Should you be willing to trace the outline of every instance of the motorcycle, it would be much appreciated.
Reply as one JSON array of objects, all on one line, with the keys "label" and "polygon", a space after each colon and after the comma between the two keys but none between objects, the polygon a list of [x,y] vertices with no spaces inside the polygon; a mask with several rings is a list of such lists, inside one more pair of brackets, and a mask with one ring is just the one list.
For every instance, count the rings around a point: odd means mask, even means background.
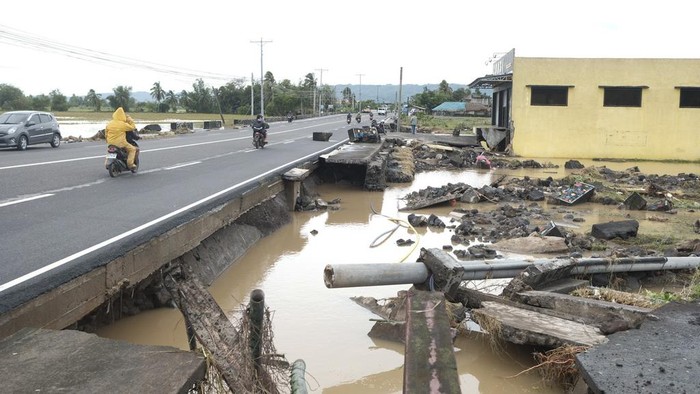
[{"label": "motorcycle", "polygon": [[253,127],[254,132],[253,137],[253,144],[256,149],[263,149],[264,147],[267,143],[267,141],[265,141],[265,136],[262,131],[270,127],[268,126],[269,127],[259,128]]},{"label": "motorcycle", "polygon": [[361,116],[359,115],[357,115],[356,118],[357,123],[361,123]]},{"label": "motorcycle", "polygon": [[347,124],[350,124],[352,119],[351,116],[348,116],[347,119]]},{"label": "motorcycle", "polygon": [[293,119],[293,117],[290,113],[288,116],[287,114],[287,119],[289,123],[291,123]]},{"label": "motorcycle", "polygon": [[[128,152],[125,148],[121,148],[114,145],[108,145],[105,163],[106,170],[107,168],[110,177],[115,177],[124,171],[130,171],[135,174],[138,170],[139,164],[139,156],[137,152],[134,162],[136,168],[132,169],[129,169],[127,163]],[[135,130],[126,133],[127,142],[136,147],[138,147],[136,140],[141,138]]]}]

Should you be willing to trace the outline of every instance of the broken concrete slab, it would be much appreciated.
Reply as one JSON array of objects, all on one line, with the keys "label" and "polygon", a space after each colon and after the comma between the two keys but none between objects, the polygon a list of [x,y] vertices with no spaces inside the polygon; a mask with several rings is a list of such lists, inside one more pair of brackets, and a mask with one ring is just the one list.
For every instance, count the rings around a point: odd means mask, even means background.
[{"label": "broken concrete slab", "polygon": [[481,308],[473,310],[472,313],[483,330],[506,341],[517,344],[543,346],[555,348],[564,345],[573,345],[594,346],[607,342],[607,338],[595,327],[525,309],[489,301],[484,301]]},{"label": "broken concrete slab", "polygon": [[100,337],[96,335],[74,330],[55,330],[24,328],[0,341],[0,351],[4,355],[0,360],[0,377],[3,383],[3,392],[11,393],[34,392],[106,393],[110,392],[167,393],[187,393],[199,382],[205,379],[206,362],[201,353],[183,351],[170,346],[144,346]]},{"label": "broken concrete slab", "polygon": [[493,246],[494,249],[504,251],[531,254],[538,254],[557,253],[568,252],[568,247],[564,238],[555,236],[531,236],[527,237],[523,237],[507,239],[496,242]]},{"label": "broken concrete slab", "polygon": [[692,303],[669,303],[655,310],[654,319],[648,318],[644,321],[639,329],[620,332],[610,335],[607,343],[595,347],[576,356],[576,363],[583,379],[592,393],[700,393],[700,380],[697,373],[700,364],[700,305],[697,301]]},{"label": "broken concrete slab", "polygon": [[637,307],[618,303],[573,296],[565,294],[553,293],[533,290],[519,293],[514,297],[519,301],[529,305],[549,309],[553,309],[576,316],[591,325],[600,328],[602,333],[607,334],[639,327],[646,316],[652,309]]}]

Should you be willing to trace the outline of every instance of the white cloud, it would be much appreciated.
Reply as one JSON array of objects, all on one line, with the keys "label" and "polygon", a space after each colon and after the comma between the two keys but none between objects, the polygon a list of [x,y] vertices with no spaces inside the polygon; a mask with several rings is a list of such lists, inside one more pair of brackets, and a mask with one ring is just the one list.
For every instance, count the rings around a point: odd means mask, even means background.
[{"label": "white cloud", "polygon": [[[253,2],[224,2],[208,0],[187,3],[125,0],[114,4],[109,12],[89,1],[46,2],[34,0],[4,4],[1,31],[19,31],[48,41],[198,72],[202,74],[224,74],[234,78],[260,78],[260,45],[253,42],[262,39],[270,42],[263,46],[263,70],[272,72],[277,80],[288,79],[297,84],[308,73],[323,74],[323,82],[329,84],[359,84],[361,75],[362,84],[398,84],[402,66],[404,83],[468,83],[490,71],[483,62],[494,53],[516,49],[517,56],[562,57],[699,57],[699,47],[688,44],[694,37],[692,3],[672,0],[662,4],[642,1],[525,1],[477,2],[441,0],[414,5],[404,2],[357,1],[350,3],[331,3],[319,0],[288,2],[264,0]],[[196,78],[121,65],[109,66],[93,61],[86,61],[38,48],[18,47],[17,43],[0,38],[3,66],[0,70],[0,82],[14,85],[28,94],[48,93],[56,88],[66,95],[85,95],[89,89],[107,93],[119,85],[131,86],[134,91],[149,90],[158,80],[166,90],[190,89]],[[208,85],[221,86],[225,81],[203,78]]]}]

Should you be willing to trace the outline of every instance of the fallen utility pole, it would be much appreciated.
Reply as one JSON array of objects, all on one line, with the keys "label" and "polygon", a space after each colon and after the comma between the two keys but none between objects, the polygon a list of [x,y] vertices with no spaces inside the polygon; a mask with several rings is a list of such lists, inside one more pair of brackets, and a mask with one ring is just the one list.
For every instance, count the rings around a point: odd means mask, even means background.
[{"label": "fallen utility pole", "polygon": [[[324,270],[324,282],[327,288],[359,287],[404,284],[423,284],[430,278],[430,270],[423,263],[378,263],[376,264],[355,264],[327,265]],[[700,257],[662,257],[653,257],[600,258],[568,259],[568,264],[572,266],[570,274],[574,275],[583,274],[630,272],[649,271],[689,269],[699,268],[700,264]],[[555,263],[567,264],[567,259],[540,259],[530,260],[504,259],[502,260],[484,260],[464,262],[456,262],[457,268],[460,272],[462,281],[504,278],[513,278],[529,266]]]}]

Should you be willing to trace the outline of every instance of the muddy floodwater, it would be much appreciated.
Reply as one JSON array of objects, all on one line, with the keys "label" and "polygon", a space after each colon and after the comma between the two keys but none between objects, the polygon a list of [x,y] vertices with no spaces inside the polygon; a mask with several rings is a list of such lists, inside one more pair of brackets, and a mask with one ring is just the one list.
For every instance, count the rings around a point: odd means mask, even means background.
[{"label": "muddy floodwater", "polygon": [[[499,175],[561,178],[572,170],[563,170],[564,161],[549,160],[561,167],[556,169],[445,171],[418,174],[414,183],[391,185],[385,192],[367,192],[348,185],[319,185],[316,190],[325,201],[341,198],[340,210],[294,213],[292,222],[257,244],[217,279],[209,289],[222,308],[232,318],[236,320],[252,289],[263,289],[266,303],[273,313],[274,342],[277,350],[291,362],[297,359],[305,360],[308,387],[311,392],[336,393],[401,393],[403,377],[403,344],[371,339],[367,334],[377,316],[350,300],[352,296],[391,297],[410,286],[395,286],[327,289],[323,281],[323,270],[326,265],[361,263],[396,263],[416,261],[420,248],[440,248],[451,243],[451,229],[419,228],[417,235],[402,227],[387,235],[396,226],[391,219],[405,219],[410,212],[399,212],[400,197],[409,192],[427,187],[462,182],[478,187],[490,183]],[[509,346],[494,350],[482,335],[459,335],[454,345],[462,393],[561,393],[563,389],[544,386],[536,372],[517,374],[534,365],[531,347]],[[140,344],[165,345],[188,349],[182,315],[175,309],[160,309],[124,319],[100,330],[99,335]],[[700,164],[630,162],[620,163],[581,161],[586,166],[605,166],[618,171],[637,165],[644,174],[676,174],[682,172],[700,173]],[[584,204],[575,208],[587,219],[577,231],[588,232],[592,224],[611,220],[629,213],[598,204]],[[668,222],[640,220],[640,232],[671,232],[680,219],[669,214]],[[449,225],[450,213],[455,207],[445,204],[415,212],[424,215],[436,214]],[[397,239],[410,239],[417,242],[410,246],[396,246]],[[482,203],[472,207],[485,211],[492,209],[495,205]],[[472,285],[482,288],[490,283],[480,282]],[[635,212],[641,218],[649,213]],[[468,207],[459,202],[456,207]],[[381,215],[372,214],[373,209]]]}]

